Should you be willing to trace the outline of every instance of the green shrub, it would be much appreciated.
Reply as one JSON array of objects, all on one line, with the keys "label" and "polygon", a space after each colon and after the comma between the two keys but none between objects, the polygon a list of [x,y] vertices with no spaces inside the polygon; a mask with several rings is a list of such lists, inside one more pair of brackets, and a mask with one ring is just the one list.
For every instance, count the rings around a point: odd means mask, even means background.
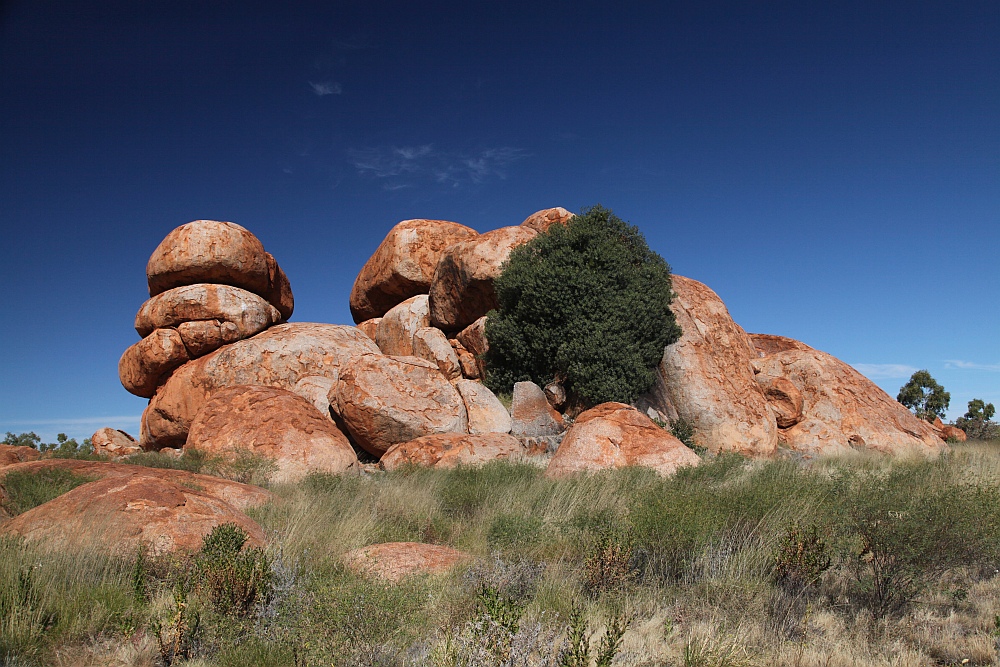
[{"label": "green shrub", "polygon": [[236,524],[226,523],[215,527],[203,540],[203,545],[195,559],[198,587],[206,592],[215,609],[221,614],[242,617],[248,616],[260,605],[265,604],[270,593],[271,579],[270,560],[260,547],[243,548],[249,535]]},{"label": "green shrub", "polygon": [[128,464],[153,468],[185,470],[189,472],[200,473],[205,463],[205,456],[196,450],[185,450],[181,456],[177,456],[160,452],[140,452],[126,457],[122,462]]},{"label": "green shrub", "polygon": [[528,379],[542,386],[554,380],[562,381],[569,396],[591,404],[614,400],[629,403],[651,386],[665,346],[680,338],[680,330],[669,307],[672,296],[669,264],[649,248],[640,232],[598,205],[562,225],[556,224],[526,244],[513,250],[495,284],[499,308],[489,314],[485,331],[488,341],[486,384],[496,393],[509,392],[515,382]]},{"label": "green shrub", "polygon": [[7,474],[2,480],[6,498],[2,507],[12,516],[20,514],[51,500],[81,485],[95,480],[96,478],[78,474],[66,469],[54,468],[45,468],[31,471],[14,471]]},{"label": "green shrub", "polygon": [[808,530],[803,530],[796,524],[792,524],[788,529],[775,557],[775,567],[774,578],[776,583],[787,592],[796,593],[814,584],[831,565],[831,558],[825,541],[819,537],[818,528],[814,523]]}]

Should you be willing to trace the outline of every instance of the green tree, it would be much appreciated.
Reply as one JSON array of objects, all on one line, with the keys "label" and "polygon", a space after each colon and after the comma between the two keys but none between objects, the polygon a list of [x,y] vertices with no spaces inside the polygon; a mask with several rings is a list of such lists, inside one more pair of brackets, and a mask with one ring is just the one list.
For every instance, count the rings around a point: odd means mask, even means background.
[{"label": "green tree", "polygon": [[910,379],[900,390],[897,399],[901,404],[914,411],[917,416],[928,421],[932,421],[937,417],[943,417],[950,403],[950,394],[938,383],[934,380],[927,370],[919,370],[912,375]]},{"label": "green tree", "polygon": [[499,308],[490,312],[485,331],[489,342],[486,384],[496,392],[507,393],[515,381],[530,380],[542,386],[554,380],[562,382],[569,396],[589,405],[607,401],[631,402],[651,386],[665,346],[676,341],[682,334],[669,307],[673,297],[669,264],[649,248],[641,232],[601,206],[594,206],[563,225],[554,225],[525,245],[513,250],[495,284]]},{"label": "green tree", "polygon": [[984,440],[991,440],[1000,439],[1000,426],[989,420],[995,415],[995,406],[991,403],[986,403],[981,399],[974,399],[968,402],[968,410],[964,416],[956,420],[956,426],[965,431],[969,438]]},{"label": "green tree", "polygon": [[32,432],[23,433],[16,435],[11,432],[6,432],[5,438],[0,444],[15,446],[26,446],[38,449],[41,443],[41,439],[36,433]]}]

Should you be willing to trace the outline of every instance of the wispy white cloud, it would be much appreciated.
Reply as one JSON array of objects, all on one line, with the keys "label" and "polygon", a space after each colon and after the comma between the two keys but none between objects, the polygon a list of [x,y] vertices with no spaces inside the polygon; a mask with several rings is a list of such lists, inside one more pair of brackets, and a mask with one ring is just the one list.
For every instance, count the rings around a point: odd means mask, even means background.
[{"label": "wispy white cloud", "polygon": [[870,379],[874,380],[887,379],[907,378],[920,369],[904,364],[877,364],[855,363],[851,366]]},{"label": "wispy white cloud", "polygon": [[342,88],[340,84],[336,82],[314,82],[310,81],[309,84],[313,92],[318,96],[322,97],[328,95],[338,95],[342,94]]},{"label": "wispy white cloud", "polygon": [[950,369],[975,370],[993,372],[1000,372],[1000,364],[985,364],[960,360],[945,360],[945,367]]},{"label": "wispy white cloud", "polygon": [[415,146],[367,148],[349,151],[349,158],[359,174],[392,181],[383,185],[383,189],[394,190],[415,186],[418,181],[427,180],[457,188],[464,183],[479,184],[494,178],[504,179],[511,164],[527,156],[526,152],[521,149],[512,147],[500,147],[487,149],[474,153],[453,152],[436,150],[431,143]]}]

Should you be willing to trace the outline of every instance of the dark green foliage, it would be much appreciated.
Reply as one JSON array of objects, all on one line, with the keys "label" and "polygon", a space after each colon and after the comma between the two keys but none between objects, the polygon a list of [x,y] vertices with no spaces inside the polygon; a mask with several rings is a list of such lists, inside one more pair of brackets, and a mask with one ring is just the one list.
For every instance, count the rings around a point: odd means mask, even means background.
[{"label": "dark green foliage", "polygon": [[574,606],[570,613],[567,631],[567,641],[568,645],[561,657],[560,667],[589,667],[590,661],[590,643],[582,607]]},{"label": "dark green foliage", "polygon": [[41,438],[34,432],[23,433],[16,435],[11,432],[6,432],[5,438],[0,444],[15,446],[25,446],[37,449],[41,446]]},{"label": "dark green foliage", "polygon": [[13,516],[27,511],[59,496],[83,484],[94,480],[95,478],[77,474],[68,470],[56,468],[28,471],[12,471],[4,477],[3,484],[6,496],[3,507],[6,512]]},{"label": "dark green foliage", "polygon": [[974,399],[968,403],[968,410],[964,416],[956,420],[956,426],[964,430],[969,438],[981,440],[993,440],[1000,439],[1000,425],[990,421],[995,413],[995,408],[992,403],[986,403],[981,399]]},{"label": "dark green foliage", "polygon": [[37,449],[42,452],[47,452],[53,457],[62,458],[94,459],[91,440],[87,438],[81,443],[77,442],[75,438],[70,438],[64,433],[58,433],[56,443],[43,443],[38,435],[33,432],[23,433],[16,435],[11,432],[6,432],[5,438],[0,444],[16,446],[27,446]]},{"label": "dark green foliage", "polygon": [[514,250],[495,284],[499,308],[488,315],[486,334],[490,344],[487,356],[487,385],[495,392],[509,392],[515,381],[530,380],[542,386],[558,378],[569,394],[591,404],[614,400],[629,403],[652,385],[664,347],[680,338],[680,330],[669,307],[672,299],[670,268],[661,257],[649,249],[639,230],[597,205],[563,225],[555,225],[529,243]]},{"label": "dark green foliage", "polygon": [[933,379],[927,370],[919,370],[912,375],[910,379],[900,390],[897,400],[906,407],[910,409],[919,417],[928,421],[933,422],[936,417],[943,417],[950,403],[950,393],[945,391],[943,387]]},{"label": "dark green foliage", "polygon": [[831,566],[831,558],[825,541],[819,537],[818,528],[814,523],[809,530],[804,530],[794,523],[789,528],[775,558],[775,567],[774,578],[776,583],[787,592],[794,594],[815,584],[826,570]]},{"label": "dark green foliage", "polygon": [[199,452],[195,450],[185,450],[182,456],[178,457],[156,452],[141,452],[125,458],[122,462],[129,464],[153,468],[186,470],[195,473],[201,472],[205,462],[205,457]]},{"label": "dark green foliage", "polygon": [[493,551],[501,551],[513,547],[524,547],[536,541],[542,529],[542,523],[539,518],[520,514],[501,513],[495,517],[490,527],[487,537],[488,546]]},{"label": "dark green foliage", "polygon": [[221,614],[242,617],[248,616],[257,606],[265,603],[270,592],[271,579],[270,560],[261,548],[255,547],[243,548],[248,536],[244,530],[235,524],[227,523],[215,527],[204,539],[202,547],[195,560],[199,587],[205,590],[215,609]]}]

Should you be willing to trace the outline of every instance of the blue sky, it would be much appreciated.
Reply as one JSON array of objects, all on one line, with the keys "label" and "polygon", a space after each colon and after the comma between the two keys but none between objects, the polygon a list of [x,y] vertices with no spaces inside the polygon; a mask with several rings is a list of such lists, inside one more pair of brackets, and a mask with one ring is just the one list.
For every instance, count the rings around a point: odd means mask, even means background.
[{"label": "blue sky", "polygon": [[413,217],[451,219],[483,231],[518,222],[538,208],[603,204],[637,226],[676,271],[715,288],[745,330],[790,335],[859,367],[894,396],[911,372],[924,367],[952,393],[952,419],[976,396],[1000,405],[1000,276],[1000,5],[995,2],[690,2],[330,3],[186,2],[6,1],[0,8],[0,276],[6,309],[0,337],[0,429],[85,437],[104,424],[135,432],[145,402],[120,388],[116,366],[121,352],[136,340],[133,316],[147,295],[143,268],[152,250],[170,229],[198,217],[235,221],[257,234],[287,272],[297,301],[293,320],[350,323],[347,296],[358,270],[393,223]]}]

